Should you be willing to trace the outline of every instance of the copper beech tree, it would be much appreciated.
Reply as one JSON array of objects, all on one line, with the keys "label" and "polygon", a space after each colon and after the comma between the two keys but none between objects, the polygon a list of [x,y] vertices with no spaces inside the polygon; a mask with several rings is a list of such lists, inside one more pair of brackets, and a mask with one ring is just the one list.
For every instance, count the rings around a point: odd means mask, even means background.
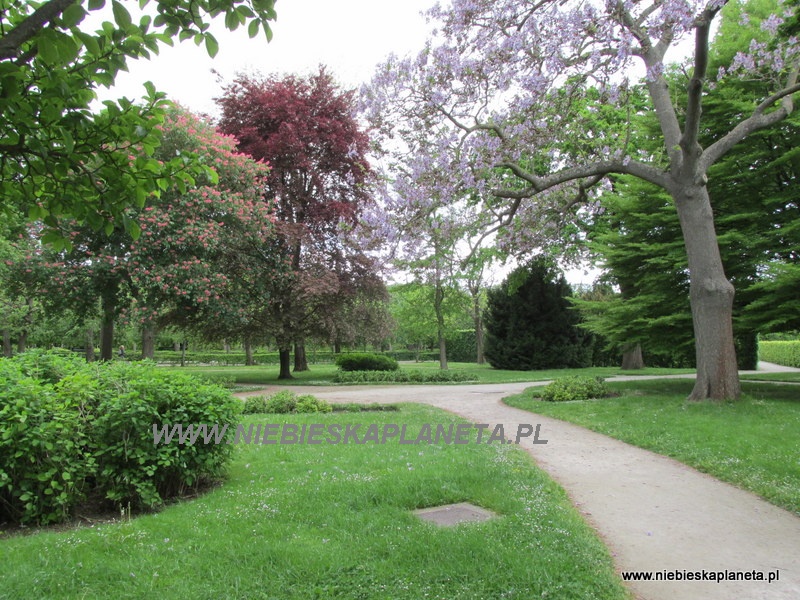
[{"label": "copper beech tree", "polygon": [[276,231],[288,264],[295,275],[293,282],[275,289],[270,326],[278,344],[281,361],[280,378],[290,378],[290,346],[295,345],[295,370],[305,370],[304,345],[307,336],[330,334],[332,318],[358,291],[370,290],[380,296],[382,289],[370,261],[354,234],[362,210],[371,198],[371,168],[366,158],[370,141],[355,119],[353,92],[341,90],[322,66],[318,73],[307,77],[241,76],[225,87],[217,101],[222,113],[218,126],[221,132],[237,137],[239,150],[260,161],[267,161],[271,168],[265,180],[265,199],[275,203]]},{"label": "copper beech tree", "polygon": [[[613,173],[632,175],[663,188],[671,197],[679,218],[688,264],[697,371],[691,400],[737,398],[740,392],[732,328],[733,288],[723,268],[715,230],[714,209],[708,190],[709,168],[755,131],[776,126],[794,111],[794,99],[800,90],[797,37],[774,37],[771,43],[755,41],[718,72],[708,73],[711,27],[728,0],[650,0],[642,2],[563,0],[454,0],[448,5],[438,5],[429,13],[439,30],[416,58],[391,58],[378,70],[371,85],[365,90],[366,112],[376,130],[387,138],[402,139],[394,158],[418,184],[404,186],[421,198],[460,201],[475,191],[487,193],[486,214],[495,217],[495,227],[524,232],[520,222],[546,236],[553,218],[579,203],[590,208],[597,199],[592,190]],[[626,106],[631,82],[645,76],[649,109],[659,118],[661,149],[657,153],[630,144],[629,126],[582,131],[574,126],[587,112],[597,114],[610,103]],[[760,90],[730,118],[730,127],[702,146],[700,142],[704,131],[703,104],[715,91],[712,79],[742,75],[763,81]],[[684,100],[678,105],[664,72],[667,51],[686,39],[694,47],[686,68]],[[783,7],[760,24],[773,35],[791,13]]]}]

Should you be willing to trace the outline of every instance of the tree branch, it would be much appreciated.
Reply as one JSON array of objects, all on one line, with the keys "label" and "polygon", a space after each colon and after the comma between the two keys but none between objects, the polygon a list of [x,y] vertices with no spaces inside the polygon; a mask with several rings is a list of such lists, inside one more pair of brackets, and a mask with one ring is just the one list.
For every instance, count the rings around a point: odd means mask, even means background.
[{"label": "tree branch", "polygon": [[499,188],[492,191],[495,196],[512,199],[523,199],[533,197],[558,185],[572,181],[588,178],[600,177],[613,173],[634,175],[667,190],[668,180],[666,174],[662,171],[638,161],[611,160],[598,162],[572,167],[541,177],[535,176],[514,163],[501,163],[496,166],[510,170],[514,175],[528,183],[529,187],[522,189],[507,189]]},{"label": "tree branch", "polygon": [[[788,117],[794,109],[793,95],[800,92],[800,84],[798,84],[798,71],[800,64],[796,64],[792,70],[787,87],[764,100],[754,111],[752,115],[740,123],[727,134],[706,149],[700,160],[698,172],[703,173],[707,172],[708,168],[714,164],[737,144],[756,131],[767,128]],[[780,108],[770,113],[766,113],[767,109],[779,101],[783,101]]]},{"label": "tree branch", "polygon": [[78,3],[79,0],[51,0],[41,6],[4,36],[0,41],[0,60],[19,57],[22,45],[31,40],[36,34],[53,20],[61,15],[70,5]]}]

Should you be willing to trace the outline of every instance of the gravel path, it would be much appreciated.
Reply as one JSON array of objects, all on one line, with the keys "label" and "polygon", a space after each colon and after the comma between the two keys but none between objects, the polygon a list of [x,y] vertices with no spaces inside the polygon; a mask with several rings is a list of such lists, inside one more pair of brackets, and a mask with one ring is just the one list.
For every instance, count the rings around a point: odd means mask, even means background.
[{"label": "gravel path", "polygon": [[416,386],[290,387],[296,393],[311,393],[332,402],[386,403],[419,402],[445,409],[476,423],[503,424],[507,436],[521,424],[541,425],[539,439],[548,439],[548,444],[521,443],[539,465],[566,490],[574,504],[610,548],[618,571],[703,571],[779,572],[779,581],[772,583],[757,581],[688,581],[632,582],[628,584],[636,598],[644,600],[726,600],[800,600],[800,518],[731,485],[719,481],[671,459],[558,420],[509,407],[500,401],[504,397],[547,382],[453,386]]}]

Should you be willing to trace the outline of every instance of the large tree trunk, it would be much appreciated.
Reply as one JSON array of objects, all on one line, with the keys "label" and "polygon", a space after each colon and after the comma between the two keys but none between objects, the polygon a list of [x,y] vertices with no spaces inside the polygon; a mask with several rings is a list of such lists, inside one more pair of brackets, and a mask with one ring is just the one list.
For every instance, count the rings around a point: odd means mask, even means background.
[{"label": "large tree trunk", "polygon": [[85,359],[88,362],[95,362],[94,339],[94,327],[88,327],[86,330],[86,336]]},{"label": "large tree trunk", "polygon": [[305,349],[304,340],[300,341],[296,342],[294,347],[295,351],[294,358],[294,371],[296,372],[309,371]]},{"label": "large tree trunk", "polygon": [[3,356],[7,357],[11,357],[13,353],[10,330],[5,327],[2,331]]},{"label": "large tree trunk", "polygon": [[18,353],[23,353],[27,348],[27,341],[30,329],[33,323],[33,299],[29,298],[26,303],[27,305],[27,311],[23,320],[24,324],[23,328],[20,333],[17,342],[17,347]]},{"label": "large tree trunk", "polygon": [[27,329],[23,329],[20,333],[17,342],[17,352],[22,353],[26,351],[27,347],[27,343],[28,331]]},{"label": "large tree trunk", "polygon": [[645,366],[643,359],[642,349],[640,344],[636,344],[633,346],[626,347],[623,351],[621,370],[636,370],[643,369]]},{"label": "large tree trunk", "polygon": [[141,349],[142,359],[147,359],[154,360],[156,329],[153,324],[145,324],[142,328],[142,351]]},{"label": "large tree trunk", "polygon": [[733,286],[726,277],[719,250],[709,195],[706,186],[684,186],[673,195],[680,221],[687,254],[690,277],[690,297],[695,339],[697,370],[695,386],[689,397],[690,400],[710,399],[715,400],[736,399],[741,395],[732,325]]},{"label": "large tree trunk", "polygon": [[485,364],[484,349],[484,337],[483,322],[480,304],[480,297],[476,292],[473,296],[473,306],[472,310],[473,314],[473,322],[475,330],[476,344],[476,363],[480,365]]},{"label": "large tree trunk", "polygon": [[114,324],[116,313],[116,299],[115,294],[108,293],[102,295],[101,304],[101,334],[100,357],[101,361],[109,361],[113,359],[114,328]]},{"label": "large tree trunk", "polygon": [[253,366],[255,365],[252,342],[249,338],[245,338],[243,343],[245,352],[246,362],[246,366]]},{"label": "large tree trunk", "polygon": [[293,379],[291,372],[291,348],[287,346],[285,347],[279,347],[279,352],[280,370],[278,378],[280,380]]}]

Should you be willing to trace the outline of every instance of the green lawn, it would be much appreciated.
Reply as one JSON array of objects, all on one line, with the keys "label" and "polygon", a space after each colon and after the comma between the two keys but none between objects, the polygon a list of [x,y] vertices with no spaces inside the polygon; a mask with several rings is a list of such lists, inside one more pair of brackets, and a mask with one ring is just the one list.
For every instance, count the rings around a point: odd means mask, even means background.
[{"label": "green lawn", "polygon": [[[468,373],[472,382],[487,383],[497,383],[539,381],[548,380],[569,375],[579,375],[609,377],[625,374],[648,375],[665,375],[687,373],[694,373],[692,369],[673,369],[651,368],[633,372],[627,372],[615,367],[596,367],[584,369],[569,369],[534,371],[515,371],[494,369],[487,365],[479,365],[472,363],[449,363],[449,369]],[[163,367],[171,370],[189,372],[234,380],[236,384],[253,385],[330,385],[337,370],[336,365],[311,365],[310,370],[306,372],[293,373],[294,380],[278,380],[278,366],[254,366],[250,367],[234,366],[227,367],[209,366]],[[439,370],[439,362],[425,362],[421,363],[403,362],[400,368],[412,370]]]},{"label": "green lawn", "polygon": [[800,514],[800,388],[796,386],[743,383],[743,399],[734,403],[690,403],[685,400],[694,382],[682,380],[651,380],[634,382],[610,382],[609,387],[622,395],[608,399],[558,403],[543,402],[534,397],[538,391],[531,389],[522,394],[504,399],[509,405],[575,423],[624,441],[674,458],[697,469],[756,493],[772,503]]},{"label": "green lawn", "polygon": [[[0,538],[0,598],[243,598],[286,599],[299,598],[415,599],[539,598],[621,600],[628,597],[614,570],[607,550],[568,502],[566,496],[519,448],[503,444],[433,445],[402,445],[389,442],[384,445],[239,445],[228,482],[199,498],[119,524]],[[244,421],[260,423],[407,423],[411,433],[425,423],[442,424],[463,422],[449,414],[429,407],[404,405],[400,413],[301,415],[256,415]],[[469,500],[502,515],[493,521],[440,529],[411,515],[412,508]]]},{"label": "green lawn", "polygon": [[766,372],[764,373],[748,374],[740,376],[742,380],[752,380],[778,382],[796,382],[800,383],[800,372]]}]

